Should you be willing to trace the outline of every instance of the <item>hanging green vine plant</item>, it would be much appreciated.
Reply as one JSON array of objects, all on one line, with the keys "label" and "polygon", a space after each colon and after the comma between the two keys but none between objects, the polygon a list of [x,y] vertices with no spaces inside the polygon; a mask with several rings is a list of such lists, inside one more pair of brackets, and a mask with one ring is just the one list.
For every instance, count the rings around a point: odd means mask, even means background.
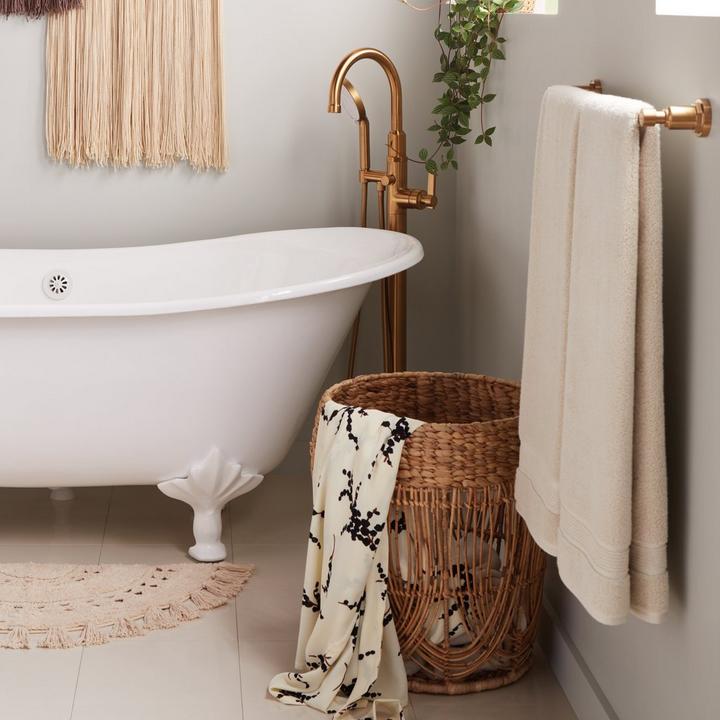
[{"label": "hanging green vine plant", "polygon": [[[500,35],[505,14],[523,10],[526,0],[440,0],[438,7],[438,25],[434,34],[440,48],[440,70],[433,78],[434,82],[446,86],[433,112],[437,119],[429,130],[437,134],[437,146],[433,152],[424,147],[418,155],[429,173],[433,173],[450,168],[458,169],[456,146],[465,143],[472,132],[470,117],[473,110],[479,109],[480,132],[475,138],[475,144],[492,145],[496,126],[486,126],[485,106],[495,99],[495,94],[486,92],[486,86],[494,61],[506,59],[503,47],[506,39]],[[401,0],[415,10],[425,9],[416,6],[409,0]]]}]

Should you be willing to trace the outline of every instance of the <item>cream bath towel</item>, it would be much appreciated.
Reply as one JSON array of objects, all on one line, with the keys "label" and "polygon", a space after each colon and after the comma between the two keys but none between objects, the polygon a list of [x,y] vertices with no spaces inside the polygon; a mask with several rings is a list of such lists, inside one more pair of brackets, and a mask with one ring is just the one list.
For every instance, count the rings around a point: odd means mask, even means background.
[{"label": "cream bath towel", "polygon": [[[640,131],[636,116],[645,105],[638,101],[595,94],[573,88],[549,88],[544,103],[538,145],[520,426],[521,454],[516,490],[518,507],[539,544],[557,558],[562,579],[595,619],[607,624],[623,623],[630,610],[647,622],[659,622],[667,610],[668,592],[666,565],[667,517],[664,423],[662,321],[662,245],[659,129]],[[558,220],[571,217],[567,225]]]}]

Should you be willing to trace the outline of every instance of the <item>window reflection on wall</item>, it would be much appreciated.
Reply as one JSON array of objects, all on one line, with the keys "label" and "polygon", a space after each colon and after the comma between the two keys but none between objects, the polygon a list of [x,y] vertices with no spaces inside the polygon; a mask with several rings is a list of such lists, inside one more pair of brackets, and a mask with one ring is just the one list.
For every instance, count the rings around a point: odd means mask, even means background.
[{"label": "window reflection on wall", "polygon": [[558,9],[558,0],[526,0],[524,11],[537,14],[556,14]]},{"label": "window reflection on wall", "polygon": [[699,16],[720,16],[720,0],[656,0],[656,10],[658,15],[676,15]]}]

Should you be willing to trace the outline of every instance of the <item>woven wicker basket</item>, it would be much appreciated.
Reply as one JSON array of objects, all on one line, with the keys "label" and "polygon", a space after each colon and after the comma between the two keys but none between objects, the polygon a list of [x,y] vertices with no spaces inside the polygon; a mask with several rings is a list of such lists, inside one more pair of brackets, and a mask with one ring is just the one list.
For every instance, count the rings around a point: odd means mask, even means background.
[{"label": "woven wicker basket", "polygon": [[403,373],[363,376],[336,385],[325,392],[320,407],[331,398],[337,402],[412,417],[426,422],[405,443],[389,518],[390,548],[390,598],[404,660],[418,669],[408,678],[411,691],[440,694],[460,694],[502,687],[522,677],[530,667],[542,594],[545,556],[532,539],[514,507],[514,476],[518,461],[518,423],[519,385],[478,375],[431,373]]}]

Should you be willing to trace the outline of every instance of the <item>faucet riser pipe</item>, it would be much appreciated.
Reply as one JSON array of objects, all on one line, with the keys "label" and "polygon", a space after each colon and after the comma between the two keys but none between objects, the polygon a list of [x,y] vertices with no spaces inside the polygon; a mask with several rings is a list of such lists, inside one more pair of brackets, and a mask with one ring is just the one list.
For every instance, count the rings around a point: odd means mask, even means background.
[{"label": "faucet riser pipe", "polygon": [[[360,180],[365,186],[368,182],[378,182],[378,188],[387,186],[387,211],[385,215],[388,230],[401,233],[407,233],[407,210],[435,207],[434,178],[429,179],[428,192],[407,188],[407,174],[408,162],[403,121],[402,89],[399,73],[387,54],[372,48],[362,48],[349,53],[339,64],[332,78],[329,96],[329,112],[338,114],[341,110],[341,97],[347,74],[356,63],[365,59],[372,60],[382,67],[390,84],[391,127],[387,142],[387,165],[385,174],[370,170],[369,153],[369,126],[366,122],[361,131],[361,165]],[[405,272],[394,277],[384,280],[382,286],[383,355],[386,372],[398,372],[406,370],[407,278]],[[349,91],[358,105],[358,95],[350,83]],[[378,195],[383,210],[384,198]],[[353,335],[354,345],[356,341],[356,330]]]}]

